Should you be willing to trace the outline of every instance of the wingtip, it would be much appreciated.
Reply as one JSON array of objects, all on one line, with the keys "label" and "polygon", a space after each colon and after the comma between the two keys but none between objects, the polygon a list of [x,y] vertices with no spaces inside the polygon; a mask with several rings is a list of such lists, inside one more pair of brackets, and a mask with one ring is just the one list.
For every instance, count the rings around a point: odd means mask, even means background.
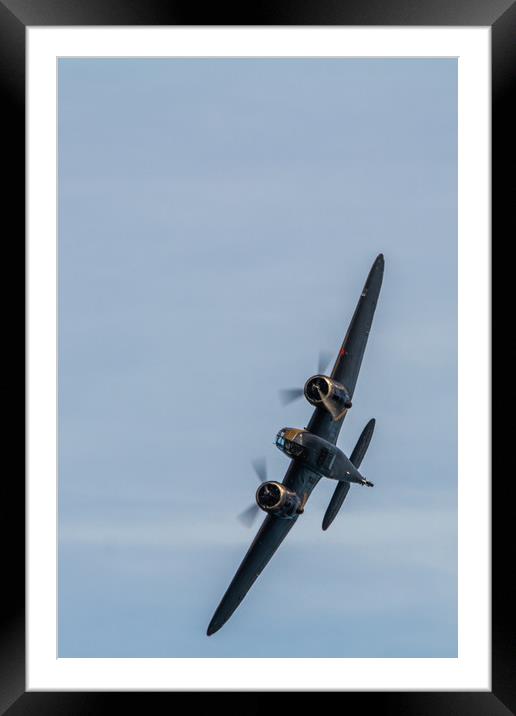
[{"label": "wingtip", "polygon": [[207,636],[210,636],[220,629],[222,625],[216,617],[218,615],[214,614],[208,626],[206,633]]},{"label": "wingtip", "polygon": [[385,263],[384,254],[382,253],[380,253],[377,257],[375,261],[377,264],[382,265]]},{"label": "wingtip", "polygon": [[223,619],[221,622],[220,616],[216,613],[212,618],[209,624],[206,632],[207,636],[211,636],[222,628],[227,620]]},{"label": "wingtip", "polygon": [[215,633],[217,631],[219,627],[217,627],[213,626],[210,622],[210,624],[208,627],[206,634],[208,637]]}]

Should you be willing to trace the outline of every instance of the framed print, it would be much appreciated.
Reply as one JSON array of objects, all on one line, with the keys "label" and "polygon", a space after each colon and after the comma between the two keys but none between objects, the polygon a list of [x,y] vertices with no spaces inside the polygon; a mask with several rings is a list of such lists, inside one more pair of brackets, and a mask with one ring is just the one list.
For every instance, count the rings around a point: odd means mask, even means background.
[{"label": "framed print", "polygon": [[[385,9],[305,7],[302,13],[262,8],[258,17],[199,17],[157,4],[103,7],[5,2],[0,5],[2,80],[12,157],[7,199],[20,247],[26,231],[26,478],[7,482],[13,518],[8,603],[2,628],[1,708],[10,714],[106,712],[122,699],[174,698],[176,692],[340,692],[343,698],[399,713],[514,713],[514,634],[510,629],[508,503],[490,476],[490,236],[503,228],[511,189],[501,180],[512,117],[507,100],[514,56],[515,7],[508,2],[487,8],[391,5]],[[334,423],[349,411],[338,454],[364,487],[352,486],[332,529],[324,516],[333,491],[326,478],[299,502],[294,482],[281,482],[294,441],[306,452],[312,427],[306,402],[282,404],[277,391],[301,385],[316,371],[318,350],[339,351],[325,397],[344,395],[346,407],[337,417],[320,398]],[[256,470],[302,518],[251,589],[265,563],[252,562],[246,589],[222,620],[216,608],[261,523],[248,530],[235,519],[257,491],[249,466],[257,456]],[[373,310],[359,348],[348,325],[375,291]],[[337,380],[339,360],[358,353],[359,378]],[[383,283],[373,286],[381,257]]]}]

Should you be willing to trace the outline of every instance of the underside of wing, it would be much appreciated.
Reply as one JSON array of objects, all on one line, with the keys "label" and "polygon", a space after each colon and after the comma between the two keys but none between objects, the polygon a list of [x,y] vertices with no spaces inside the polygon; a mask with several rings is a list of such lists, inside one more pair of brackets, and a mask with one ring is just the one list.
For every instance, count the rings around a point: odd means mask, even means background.
[{"label": "underside of wing", "polygon": [[384,258],[381,253],[375,260],[368,276],[334,366],[331,377],[345,386],[351,396],[353,395],[369,334],[382,283],[384,268]]},{"label": "underside of wing", "polygon": [[[279,517],[271,513],[267,515],[214,614],[207,631],[208,636],[219,630],[231,616],[274,554],[299,517],[299,513],[290,518]],[[302,512],[309,496],[319,480],[320,476],[296,460],[291,460],[283,481],[284,486],[295,492],[302,500]]]},{"label": "underside of wing", "polygon": [[257,578],[297,520],[297,516],[291,519],[284,519],[271,515],[267,515],[250,547],[220,603],[208,627],[207,634],[210,635],[219,630],[230,617],[239,605]]},{"label": "underside of wing", "polygon": [[[384,269],[384,258],[381,253],[376,259],[370,271],[352,317],[349,327],[341,347],[331,374],[331,378],[345,386],[349,396],[353,396],[381,288]],[[317,406],[307,427],[310,432],[319,435],[332,442],[336,443],[347,410],[343,411],[337,420],[324,408]],[[344,494],[342,487],[340,493]]]}]

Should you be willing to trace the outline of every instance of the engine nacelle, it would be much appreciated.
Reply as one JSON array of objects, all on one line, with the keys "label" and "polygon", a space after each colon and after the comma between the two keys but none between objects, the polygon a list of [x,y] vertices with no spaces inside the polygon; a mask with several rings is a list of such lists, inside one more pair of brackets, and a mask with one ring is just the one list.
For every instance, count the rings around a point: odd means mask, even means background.
[{"label": "engine nacelle", "polygon": [[302,513],[302,499],[294,492],[281,483],[271,481],[262,483],[259,487],[256,493],[256,501],[259,508],[268,513],[272,513],[276,516],[286,518],[292,518],[297,514]]},{"label": "engine nacelle", "polygon": [[333,420],[337,420],[343,416],[347,410],[352,406],[351,397],[345,386],[329,377],[322,375],[315,375],[308,379],[304,387],[304,393],[307,400],[313,405],[318,407],[322,405],[331,415]]}]

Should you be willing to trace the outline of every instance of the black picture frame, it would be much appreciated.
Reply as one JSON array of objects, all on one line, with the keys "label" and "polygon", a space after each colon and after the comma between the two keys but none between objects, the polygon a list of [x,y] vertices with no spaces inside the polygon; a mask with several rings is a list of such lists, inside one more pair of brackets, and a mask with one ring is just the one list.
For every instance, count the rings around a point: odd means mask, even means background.
[{"label": "black picture frame", "polygon": [[[514,169],[515,152],[512,137],[516,123],[516,114],[510,103],[512,83],[516,66],[516,3],[511,0],[392,0],[380,4],[375,0],[306,0],[293,3],[274,1],[238,9],[215,5],[205,10],[196,4],[160,0],[110,0],[85,2],[80,0],[0,0],[0,81],[2,101],[4,161],[3,224],[10,227],[6,242],[14,252],[14,260],[25,263],[25,36],[26,26],[99,25],[242,25],[491,26],[492,39],[492,235],[500,246],[505,236],[515,237],[514,182],[507,178]],[[138,709],[176,705],[177,692],[25,692],[25,485],[22,470],[4,471],[2,536],[3,578],[0,643],[0,714],[77,715],[106,713],[127,705]],[[342,708],[357,710],[367,706],[381,713],[425,715],[435,714],[502,716],[516,712],[516,634],[514,629],[515,591],[508,566],[515,563],[510,511],[515,509],[508,480],[492,481],[492,691],[444,692],[339,692]],[[493,306],[501,305],[503,286],[493,296]],[[250,706],[257,710],[266,704],[260,695]],[[13,307],[12,288],[5,306]],[[218,695],[210,707],[220,705]],[[200,698],[214,695],[198,692]],[[11,347],[18,343],[11,338]]]}]

